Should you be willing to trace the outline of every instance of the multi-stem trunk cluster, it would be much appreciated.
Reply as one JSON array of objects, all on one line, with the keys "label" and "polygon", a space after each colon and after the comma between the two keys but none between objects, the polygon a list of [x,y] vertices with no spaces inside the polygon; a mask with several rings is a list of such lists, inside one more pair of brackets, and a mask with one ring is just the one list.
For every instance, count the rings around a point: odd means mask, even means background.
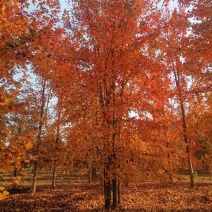
[{"label": "multi-stem trunk cluster", "polygon": [[[115,156],[116,158],[115,154],[111,154],[108,158],[108,164],[105,166],[104,171],[104,192],[105,204],[105,208],[109,210],[109,209],[113,208],[114,209],[118,207],[120,203],[120,183],[117,179],[116,177],[116,173],[115,173],[111,175],[111,168],[113,167],[112,161],[116,161]],[[108,174],[109,172],[110,174]]]},{"label": "multi-stem trunk cluster", "polygon": [[[117,171],[116,167],[118,167],[118,161],[116,155],[116,146],[118,141],[120,124],[117,117],[117,114],[115,113],[117,105],[116,106],[117,101],[117,97],[115,93],[116,88],[115,84],[115,80],[108,82],[105,77],[103,85],[100,85],[99,93],[100,92],[99,98],[99,102],[101,106],[102,110],[102,118],[105,125],[103,128],[106,129],[104,136],[105,138],[105,153],[107,156],[104,162],[104,188],[105,208],[109,210],[109,209],[113,208],[114,209],[118,207],[120,203],[120,182],[117,178]],[[111,73],[112,77],[110,78],[114,79],[113,74],[115,73]],[[107,85],[111,82],[110,86]],[[109,86],[110,90],[107,90]]]}]

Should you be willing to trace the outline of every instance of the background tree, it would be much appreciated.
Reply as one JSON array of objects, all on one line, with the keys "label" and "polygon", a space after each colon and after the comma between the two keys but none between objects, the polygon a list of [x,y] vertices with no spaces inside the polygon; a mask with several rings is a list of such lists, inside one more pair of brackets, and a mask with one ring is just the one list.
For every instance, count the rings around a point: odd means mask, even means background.
[{"label": "background tree", "polygon": [[[0,68],[0,113],[1,121],[0,119],[1,147],[2,154],[0,156],[2,160],[5,160],[5,156],[6,146],[5,147],[6,140],[6,136],[9,131],[6,125],[6,117],[7,113],[11,111],[12,107],[15,103],[14,101],[16,98],[18,93],[19,85],[15,83],[14,79],[14,75],[19,72],[17,67],[25,67],[25,60],[21,59],[21,53],[22,43],[20,39],[23,35],[28,29],[29,21],[26,16],[22,9],[27,5],[24,3],[19,5],[17,1],[11,1],[9,2],[5,1],[1,1],[0,6]],[[5,168],[7,166],[6,161],[0,165]]]},{"label": "background tree", "polygon": [[[193,1],[188,0],[186,1],[180,1],[182,5],[188,8],[188,15],[191,21],[189,35],[188,39],[185,39],[184,46],[188,43],[188,47],[185,53],[185,63],[186,69],[190,72],[192,84],[191,88],[193,99],[193,111],[196,116],[193,120],[193,126],[196,130],[196,139],[201,141],[199,144],[204,149],[204,145],[208,146],[210,150],[210,145],[207,145],[207,143],[211,143],[211,137],[209,131],[211,120],[211,115],[209,111],[211,111],[211,51],[210,53],[211,45],[211,17],[212,13],[211,6],[211,1],[201,1],[203,0]],[[202,116],[205,117],[203,121]],[[202,138],[206,136],[208,138]],[[203,137],[199,139],[197,137]],[[206,142],[202,142],[203,139]],[[199,123],[202,121],[202,124]],[[211,158],[211,156],[208,157]]]}]

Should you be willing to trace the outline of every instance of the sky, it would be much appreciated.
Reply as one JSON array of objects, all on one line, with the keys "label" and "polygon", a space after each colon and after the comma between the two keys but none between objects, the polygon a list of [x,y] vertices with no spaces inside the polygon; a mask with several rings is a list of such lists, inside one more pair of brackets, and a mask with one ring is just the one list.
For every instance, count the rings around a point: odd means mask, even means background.
[{"label": "sky", "polygon": [[[68,4],[66,0],[59,0],[62,12],[63,11],[64,11],[65,8],[67,10],[70,9],[70,5]],[[170,10],[172,10],[177,7],[178,3],[178,0],[170,0],[169,7]],[[28,0],[30,7],[29,5],[28,11],[34,11],[32,10],[36,8],[35,7],[32,2],[32,0]],[[161,3],[162,5],[163,0],[160,1],[162,2],[158,4],[160,8]]]}]

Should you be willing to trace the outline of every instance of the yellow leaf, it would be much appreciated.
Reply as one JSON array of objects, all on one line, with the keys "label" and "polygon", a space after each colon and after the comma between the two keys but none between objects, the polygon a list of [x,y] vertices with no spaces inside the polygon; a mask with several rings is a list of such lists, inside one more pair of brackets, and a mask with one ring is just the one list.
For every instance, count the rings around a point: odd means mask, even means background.
[{"label": "yellow leaf", "polygon": [[4,187],[0,187],[0,201],[6,199],[8,197],[9,193],[9,192],[6,191]]},{"label": "yellow leaf", "polygon": [[27,148],[25,149],[31,149],[32,147],[32,146],[31,142],[27,142],[29,143],[26,143],[25,147]]}]

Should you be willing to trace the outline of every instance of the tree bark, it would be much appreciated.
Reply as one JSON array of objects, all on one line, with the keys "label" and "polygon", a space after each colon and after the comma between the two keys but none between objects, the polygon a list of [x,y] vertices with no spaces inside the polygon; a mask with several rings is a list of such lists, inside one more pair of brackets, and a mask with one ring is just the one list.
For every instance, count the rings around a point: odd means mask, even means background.
[{"label": "tree bark", "polygon": [[104,173],[104,191],[105,203],[105,207],[107,210],[114,209],[118,208],[118,207],[120,204],[120,182],[117,182],[117,179],[114,179],[110,180],[107,175],[105,170]]},{"label": "tree bark", "polygon": [[89,168],[88,173],[89,171],[88,175],[88,179],[90,185],[92,181],[92,170],[90,165]]},{"label": "tree bark", "polygon": [[38,163],[36,160],[34,163],[34,168],[33,179],[32,192],[33,194],[36,193],[37,183],[38,169]]},{"label": "tree bark", "polygon": [[191,158],[190,151],[190,142],[188,137],[187,128],[186,115],[185,111],[183,98],[182,96],[182,92],[180,86],[180,74],[178,68],[174,69],[174,75],[176,86],[178,91],[179,101],[181,109],[182,123],[183,132],[184,136],[184,141],[186,145],[187,160],[188,164],[190,180],[190,184],[193,189],[195,185],[194,180],[193,170]]},{"label": "tree bark", "polygon": [[106,197],[105,204],[105,208],[108,210],[112,209],[111,208],[111,184],[110,179],[107,183],[106,181],[106,195],[105,199]]},{"label": "tree bark", "polygon": [[[36,153],[38,157],[40,152],[41,138],[42,130],[44,118],[45,111],[44,110],[46,101],[45,100],[46,81],[45,79],[43,82],[43,84],[41,98],[40,116],[40,120],[41,119],[39,124],[37,138],[37,146]],[[37,157],[35,162],[34,163],[34,170],[33,179],[32,192],[35,193],[36,191],[37,182],[38,170],[38,160],[39,158]]]},{"label": "tree bark", "polygon": [[118,184],[118,206],[119,206],[121,202],[120,201],[121,187],[120,189],[121,186],[119,181]]},{"label": "tree bark", "polygon": [[186,118],[184,106],[181,100],[181,104],[182,118],[183,127],[184,135],[184,141],[186,144],[186,149],[187,157],[189,172],[190,180],[190,184],[193,189],[195,186],[193,171],[193,169],[190,153],[190,146],[187,134],[187,127]]},{"label": "tree bark", "polygon": [[112,209],[111,208],[111,180],[110,180],[108,175],[107,172],[107,166],[104,170],[104,192],[105,204],[105,208],[108,210]]},{"label": "tree bark", "polygon": [[55,186],[56,174],[56,165],[53,166],[52,179],[52,187],[54,190]]},{"label": "tree bark", "polygon": [[192,161],[191,160],[189,156],[188,161],[189,170],[190,180],[190,184],[193,189],[195,186],[194,176],[193,171]]},{"label": "tree bark", "polygon": [[118,206],[118,193],[117,184],[117,180],[115,179],[112,180],[113,194],[113,209],[116,209]]},{"label": "tree bark", "polygon": [[[58,148],[59,141],[60,131],[60,127],[61,111],[60,104],[60,100],[58,100],[58,107],[57,122],[57,130],[55,142],[55,148],[57,149],[55,149],[57,152]],[[57,160],[57,156],[54,160],[53,170],[52,177],[52,187],[54,190],[55,186],[56,174],[56,169],[58,161]]]}]

